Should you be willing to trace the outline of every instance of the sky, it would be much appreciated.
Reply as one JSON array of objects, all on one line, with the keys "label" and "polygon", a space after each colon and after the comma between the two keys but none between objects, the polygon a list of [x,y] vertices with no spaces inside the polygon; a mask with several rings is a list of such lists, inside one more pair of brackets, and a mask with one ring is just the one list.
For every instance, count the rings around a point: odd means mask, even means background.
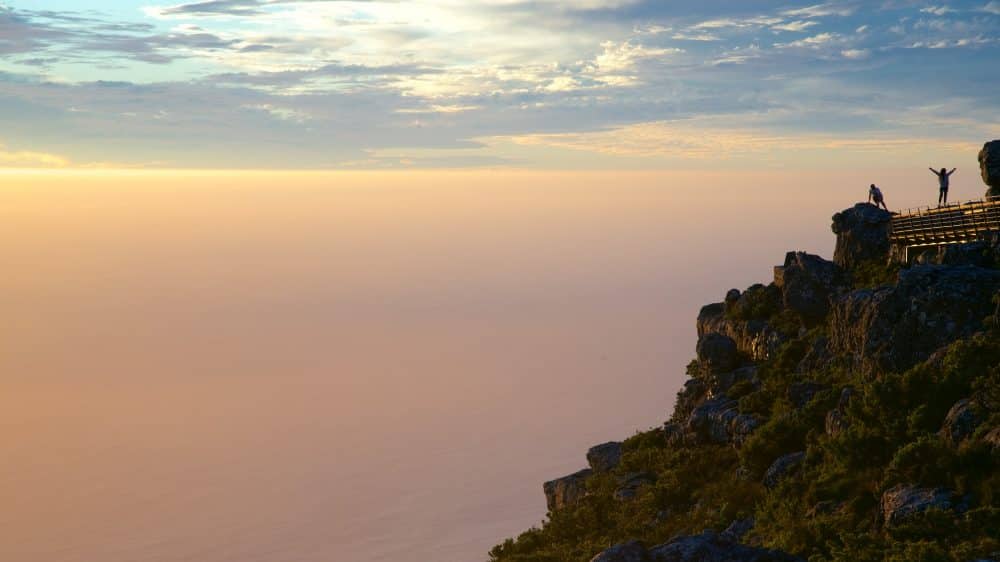
[{"label": "sky", "polygon": [[1000,2],[993,0],[938,2],[897,0],[832,2],[687,0],[374,0],[370,1],[204,0],[109,0],[84,4],[74,0],[0,2],[0,167],[335,169],[406,168],[706,169],[879,167],[890,161],[939,166],[969,161],[984,141],[1000,136],[997,60],[1000,55]]}]

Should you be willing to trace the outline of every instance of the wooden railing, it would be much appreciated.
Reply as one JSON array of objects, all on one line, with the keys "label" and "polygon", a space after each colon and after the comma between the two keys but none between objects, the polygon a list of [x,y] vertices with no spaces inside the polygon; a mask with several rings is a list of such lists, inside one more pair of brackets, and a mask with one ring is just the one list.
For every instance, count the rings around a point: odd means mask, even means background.
[{"label": "wooden railing", "polygon": [[1000,232],[1000,198],[989,198],[984,200],[980,200],[934,208],[928,207],[909,209],[892,217],[890,241],[894,244],[908,247],[963,243],[985,239],[994,233]]}]

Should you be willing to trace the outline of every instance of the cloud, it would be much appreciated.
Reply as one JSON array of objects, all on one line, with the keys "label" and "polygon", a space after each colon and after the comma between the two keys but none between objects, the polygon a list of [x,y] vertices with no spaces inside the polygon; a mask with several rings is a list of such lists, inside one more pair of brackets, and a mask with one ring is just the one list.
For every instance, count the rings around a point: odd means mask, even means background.
[{"label": "cloud", "polygon": [[818,22],[809,20],[799,20],[778,24],[771,26],[771,29],[785,31],[790,31],[794,32],[803,31],[812,26],[818,25]]},{"label": "cloud", "polygon": [[813,18],[832,16],[839,16],[844,17],[852,15],[855,10],[853,6],[833,3],[820,4],[798,9],[789,9],[780,13],[785,16]]},{"label": "cloud", "polygon": [[865,59],[869,57],[871,53],[869,49],[848,49],[841,51],[842,57],[849,59],[858,60]]},{"label": "cloud", "polygon": [[788,43],[775,45],[778,47],[785,48],[810,48],[815,49],[833,43],[842,41],[842,36],[836,33],[826,32]]},{"label": "cloud", "polygon": [[920,12],[925,13],[931,14],[937,16],[941,16],[945,15],[949,13],[955,12],[955,10],[945,5],[940,6],[929,6],[921,9]]},{"label": "cloud", "polygon": [[[730,159],[787,156],[791,154],[813,151],[846,151],[881,155],[906,153],[930,147],[968,153],[978,148],[977,143],[950,139],[899,137],[889,135],[863,136],[825,134],[799,134],[769,130],[719,126],[725,119],[719,118],[705,122],[697,119],[689,121],[657,121],[638,123],[597,131],[578,133],[536,134],[494,138],[492,142],[503,141],[525,146],[534,146],[564,149],[622,157],[717,161]],[[735,122],[741,119],[736,116],[730,116]]]},{"label": "cloud", "polygon": [[993,0],[982,7],[981,11],[992,14],[996,15],[1000,15],[1000,2]]},{"label": "cloud", "polygon": [[35,167],[65,167],[70,165],[70,161],[66,158],[58,155],[41,152],[20,150],[14,151],[9,150],[2,144],[0,144],[0,167],[30,168]]}]

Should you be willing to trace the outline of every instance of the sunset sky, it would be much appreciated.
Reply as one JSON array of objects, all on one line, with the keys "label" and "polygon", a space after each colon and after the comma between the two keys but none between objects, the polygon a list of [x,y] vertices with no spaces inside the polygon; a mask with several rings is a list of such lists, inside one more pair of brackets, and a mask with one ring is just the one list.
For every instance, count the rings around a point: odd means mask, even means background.
[{"label": "sunset sky", "polygon": [[435,0],[365,1],[208,0],[179,3],[153,0],[47,1],[0,1],[0,167],[85,167],[334,169],[495,167],[566,168],[843,167],[946,155],[968,156],[1000,130],[997,63],[1000,58],[1000,2],[993,0],[934,2],[895,0],[832,3],[710,0]]}]

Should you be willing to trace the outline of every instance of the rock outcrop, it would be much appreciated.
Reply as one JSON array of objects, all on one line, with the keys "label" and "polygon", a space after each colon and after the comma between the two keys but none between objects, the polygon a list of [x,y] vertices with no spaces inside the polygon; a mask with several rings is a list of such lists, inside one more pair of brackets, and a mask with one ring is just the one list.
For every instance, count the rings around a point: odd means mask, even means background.
[{"label": "rock outcrop", "polygon": [[753,547],[731,541],[721,535],[708,531],[698,535],[676,537],[668,542],[650,549],[650,557],[653,562],[802,562],[802,559],[780,551]]},{"label": "rock outcrop", "polygon": [[843,268],[851,268],[869,261],[885,262],[888,258],[890,246],[889,237],[891,213],[867,203],[858,203],[854,207],[835,214],[832,218],[832,230],[837,237],[833,262]]},{"label": "rock outcrop", "polygon": [[768,488],[774,488],[785,478],[789,476],[795,469],[805,458],[805,452],[795,452],[780,457],[772,463],[765,473],[763,480],[763,484]]},{"label": "rock outcrop", "polygon": [[603,551],[592,558],[589,562],[651,562],[648,551],[639,541],[631,541],[626,543],[613,546]]},{"label": "rock outcrop", "polygon": [[988,187],[986,194],[988,196],[1000,196],[1000,140],[995,140],[985,143],[978,156],[978,160],[980,164],[981,175],[984,182]]},{"label": "rock outcrop", "polygon": [[768,359],[787,338],[768,324],[765,320],[756,318],[744,319],[734,317],[736,313],[727,314],[724,302],[703,306],[697,320],[697,327],[699,339],[714,333],[730,337],[735,343],[738,351],[752,361],[762,361]]},{"label": "rock outcrop", "polygon": [[922,488],[912,485],[900,484],[883,493],[880,504],[882,517],[886,526],[894,526],[914,516],[932,509],[949,510],[953,508],[952,498],[954,494],[950,491],[942,488]]},{"label": "rock outcrop", "polygon": [[593,472],[589,469],[584,469],[573,474],[543,483],[543,490],[546,498],[548,510],[553,511],[575,504],[586,495],[586,480]]},{"label": "rock outcrop", "polygon": [[774,268],[774,283],[781,291],[783,306],[799,315],[808,324],[814,324],[824,319],[829,312],[831,298],[845,291],[848,286],[844,272],[834,263],[815,255],[802,252],[788,252],[783,265]]},{"label": "rock outcrop", "polygon": [[693,410],[685,423],[684,430],[685,441],[694,444],[701,444],[712,443],[721,444],[732,443],[737,445],[742,443],[760,424],[758,420],[751,415],[739,413],[736,401],[722,395],[705,401]]},{"label": "rock outcrop", "polygon": [[736,343],[731,337],[719,333],[713,332],[700,337],[697,343],[696,350],[698,361],[708,373],[719,373],[733,370],[739,366],[740,358]]},{"label": "rock outcrop", "polygon": [[981,422],[983,421],[980,416],[971,400],[967,399],[962,399],[957,402],[949,411],[939,432],[940,436],[951,444],[955,445],[959,444],[972,435]]},{"label": "rock outcrop", "polygon": [[991,309],[992,297],[1000,287],[1000,271],[968,266],[916,266],[901,272],[897,285],[853,291],[837,301],[833,308],[830,329],[830,346],[836,352],[848,354],[862,370],[901,371],[927,359],[932,353],[945,345],[982,329],[983,320]]},{"label": "rock outcrop", "polygon": [[618,442],[608,442],[590,448],[586,455],[587,460],[590,467],[594,472],[607,472],[614,469],[620,463],[622,455],[622,443]]}]

